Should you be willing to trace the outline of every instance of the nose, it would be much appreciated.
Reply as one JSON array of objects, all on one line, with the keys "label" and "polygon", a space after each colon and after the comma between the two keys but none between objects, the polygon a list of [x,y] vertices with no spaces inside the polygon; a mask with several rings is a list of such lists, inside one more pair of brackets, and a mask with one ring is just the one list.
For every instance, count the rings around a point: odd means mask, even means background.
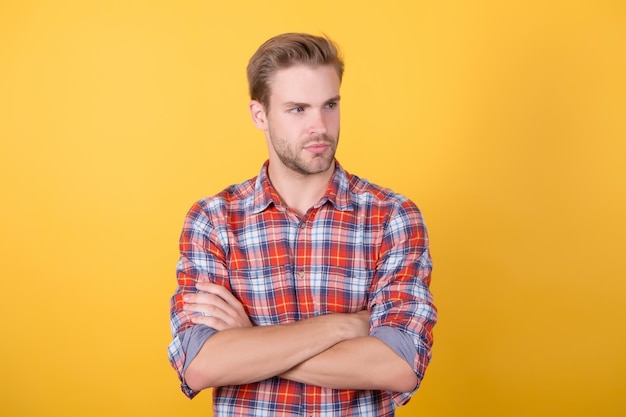
[{"label": "nose", "polygon": [[323,111],[317,110],[319,111],[312,111],[309,113],[310,117],[309,122],[309,130],[308,128],[310,134],[319,135],[327,133],[327,123],[326,116]]}]

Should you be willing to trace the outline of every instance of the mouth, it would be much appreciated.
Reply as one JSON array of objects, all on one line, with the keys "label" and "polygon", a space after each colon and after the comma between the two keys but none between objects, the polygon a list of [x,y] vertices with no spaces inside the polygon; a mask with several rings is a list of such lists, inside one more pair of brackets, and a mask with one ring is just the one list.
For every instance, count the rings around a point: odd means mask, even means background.
[{"label": "mouth", "polygon": [[319,155],[333,149],[334,140],[330,136],[324,135],[318,135],[309,139],[309,142],[305,144],[304,149],[305,150],[315,155]]},{"label": "mouth", "polygon": [[330,150],[330,145],[326,143],[312,143],[304,147],[304,149],[314,154],[320,154],[326,152],[329,148]]}]

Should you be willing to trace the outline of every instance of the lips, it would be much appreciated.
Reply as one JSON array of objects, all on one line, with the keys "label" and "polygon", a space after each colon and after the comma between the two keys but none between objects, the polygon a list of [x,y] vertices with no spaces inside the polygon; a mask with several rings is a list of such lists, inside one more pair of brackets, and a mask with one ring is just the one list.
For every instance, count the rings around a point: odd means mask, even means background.
[{"label": "lips", "polygon": [[310,152],[316,154],[323,153],[329,149],[330,145],[323,143],[315,143],[307,145],[304,149]]}]

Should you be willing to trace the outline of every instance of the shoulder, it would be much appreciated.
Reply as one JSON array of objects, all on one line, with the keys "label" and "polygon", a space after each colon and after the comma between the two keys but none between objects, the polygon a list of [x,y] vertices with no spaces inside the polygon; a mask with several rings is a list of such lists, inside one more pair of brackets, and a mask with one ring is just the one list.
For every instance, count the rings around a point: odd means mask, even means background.
[{"label": "shoulder", "polygon": [[423,225],[424,221],[420,210],[414,201],[406,196],[391,189],[374,183],[366,179],[358,177],[357,175],[347,173],[346,177],[348,181],[349,187],[350,198],[354,207],[360,211],[365,211],[373,215],[375,212],[378,216],[382,216],[391,222],[398,221],[402,223],[408,223],[418,225]]},{"label": "shoulder", "polygon": [[220,223],[220,219],[224,219],[230,216],[238,214],[242,216],[252,208],[254,203],[255,187],[257,176],[239,184],[234,184],[227,187],[218,193],[214,195],[203,198],[195,202],[189,211],[188,217],[203,217],[207,219],[212,223]]},{"label": "shoulder", "polygon": [[390,206],[390,207],[401,206],[405,204],[414,205],[410,199],[402,194],[398,193],[391,189],[377,184],[353,174],[346,173],[349,186],[349,190],[352,200],[358,203],[363,202],[373,204],[378,204]]}]

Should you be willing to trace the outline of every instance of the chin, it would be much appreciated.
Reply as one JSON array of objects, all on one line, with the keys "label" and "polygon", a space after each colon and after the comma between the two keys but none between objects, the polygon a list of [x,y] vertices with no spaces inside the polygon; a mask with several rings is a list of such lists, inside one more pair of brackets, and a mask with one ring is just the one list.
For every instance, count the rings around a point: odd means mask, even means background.
[{"label": "chin", "polygon": [[311,167],[310,172],[316,174],[323,173],[328,171],[332,168],[334,168],[334,158],[329,159],[331,160],[318,161],[314,161],[314,163]]}]

